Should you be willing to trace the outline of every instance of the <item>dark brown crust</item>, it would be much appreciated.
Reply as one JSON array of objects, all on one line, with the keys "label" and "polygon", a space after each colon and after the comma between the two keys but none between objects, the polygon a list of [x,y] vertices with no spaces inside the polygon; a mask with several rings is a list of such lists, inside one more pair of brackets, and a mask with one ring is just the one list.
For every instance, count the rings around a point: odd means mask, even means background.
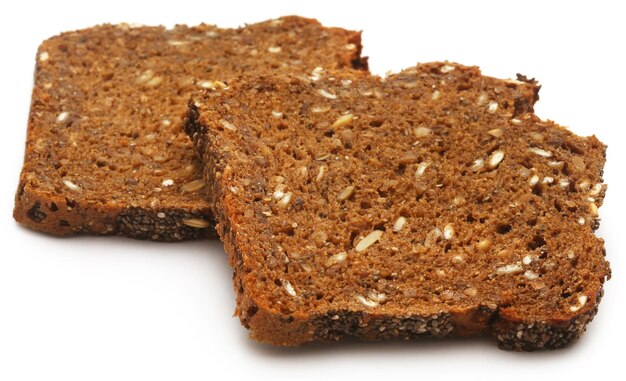
[{"label": "dark brown crust", "polygon": [[[13,215],[16,220],[26,227],[49,234],[63,236],[77,234],[120,235],[138,239],[146,239],[169,242],[210,237],[215,237],[213,220],[206,217],[212,214],[206,207],[170,208],[161,208],[149,209],[130,206],[122,209],[111,210],[105,206],[79,202],[73,199],[51,195],[42,194],[27,189],[21,184],[17,194]],[[210,229],[200,229],[183,225],[181,221],[190,219],[207,219],[210,224]]]},{"label": "dark brown crust", "polygon": [[[331,310],[321,314],[308,314],[302,311],[286,314],[271,305],[261,296],[249,291],[257,281],[246,258],[257,249],[251,242],[243,225],[247,223],[242,202],[230,190],[236,184],[232,182],[234,170],[230,164],[237,161],[231,152],[220,149],[223,137],[219,134],[209,135],[205,119],[201,122],[200,108],[206,99],[199,95],[190,102],[185,130],[192,137],[204,160],[204,172],[210,191],[217,222],[217,231],[223,241],[234,271],[234,284],[237,295],[237,305],[236,314],[255,340],[269,344],[290,346],[303,344],[312,341],[338,341],[350,336],[366,340],[408,339],[425,336],[432,337],[470,336],[479,335],[493,337],[502,349],[522,351],[529,351],[561,348],[577,340],[595,315],[602,293],[602,282],[610,273],[607,262],[601,267],[598,293],[594,297],[590,296],[586,304],[575,313],[554,316],[545,320],[534,320],[526,316],[521,316],[507,308],[507,303],[483,304],[467,308],[453,307],[430,313],[401,313],[389,314],[361,309],[353,310]],[[539,87],[533,82],[524,81],[532,85],[530,92],[526,92],[526,100],[515,101],[514,115],[530,112]],[[256,192],[257,180],[253,179],[251,187]],[[591,138],[595,145],[605,147],[595,139]],[[257,187],[263,187],[261,177]],[[597,226],[597,221],[590,226]],[[600,203],[603,193],[599,197]]]},{"label": "dark brown crust", "polygon": [[[117,235],[162,241],[175,241],[215,236],[212,219],[205,192],[186,193],[178,189],[182,184],[200,177],[200,163],[196,165],[187,178],[179,173],[195,160],[191,144],[180,128],[180,119],[185,111],[188,94],[199,87],[192,85],[170,85],[184,76],[190,76],[197,80],[206,79],[227,81],[231,76],[256,69],[265,70],[282,70],[277,59],[281,54],[267,53],[258,33],[284,42],[290,33],[296,33],[302,41],[320,41],[323,50],[307,57],[306,49],[316,49],[313,44],[302,51],[288,52],[291,59],[301,59],[287,70],[310,71],[317,63],[336,67],[356,67],[367,71],[367,58],[361,56],[361,33],[337,28],[324,28],[316,20],[288,16],[236,29],[222,29],[206,25],[191,27],[180,25],[170,30],[160,27],[131,27],[127,25],[103,25],[83,30],[65,33],[43,42],[39,48],[28,128],[25,159],[15,199],[14,218],[28,228],[55,235],[70,235],[79,233]],[[170,165],[162,169],[149,154],[137,158],[143,167],[161,168],[161,179],[176,178],[177,184],[156,194],[152,190],[161,187],[160,180],[139,179],[140,183],[151,183],[141,189],[129,171],[116,171],[134,158],[120,154],[95,163],[97,159],[122,146],[121,141],[131,134],[148,134],[144,131],[130,131],[137,124],[153,131],[154,118],[166,115],[173,126],[156,130],[158,144],[170,147]],[[78,128],[89,130],[106,124],[112,132],[98,137],[107,144],[84,150],[78,159],[69,156],[67,136]],[[141,66],[149,60],[156,73],[169,75],[155,88],[143,88],[135,80],[148,66]],[[121,93],[128,115],[119,116],[116,110],[103,108],[101,101]],[[67,174],[76,182],[93,182],[87,191],[77,191],[64,187],[61,182]],[[69,163],[84,160],[89,163],[70,171],[61,167],[69,157]],[[66,125],[55,124],[55,118],[63,111],[70,111]],[[112,117],[107,121],[89,122],[108,112]],[[149,142],[138,142],[138,150],[151,149]],[[200,226],[194,227],[185,225],[184,220],[200,221]],[[216,38],[224,38],[224,47],[216,48]],[[247,52],[256,46],[258,51],[252,59]],[[101,95],[95,92],[102,87],[108,89]],[[179,132],[172,138],[172,130],[177,128]],[[242,49],[241,57],[233,49]],[[156,89],[162,92],[157,96],[152,93]],[[128,187],[125,180],[136,182]],[[292,49],[286,44],[282,52]],[[115,165],[106,172],[108,163]],[[195,44],[194,51],[185,48]],[[201,59],[211,64],[196,63]],[[145,93],[152,97],[141,100]],[[344,48],[353,43],[352,49]]]},{"label": "dark brown crust", "polygon": [[[374,316],[361,312],[346,312],[340,311],[316,318],[311,321],[286,321],[280,315],[273,315],[265,310],[260,310],[246,322],[245,326],[251,329],[251,337],[258,341],[275,345],[297,346],[310,341],[340,341],[350,337],[371,341],[376,341],[396,339],[409,340],[421,337],[443,338],[448,337],[462,337],[479,335],[488,336],[496,340],[501,349],[519,351],[530,351],[560,349],[578,340],[584,332],[588,323],[592,321],[598,310],[597,304],[591,310],[563,325],[518,322],[505,319],[500,317],[497,310],[493,311],[486,307],[453,315],[447,312],[428,316],[413,315],[385,316]],[[468,325],[473,328],[469,332]]]}]

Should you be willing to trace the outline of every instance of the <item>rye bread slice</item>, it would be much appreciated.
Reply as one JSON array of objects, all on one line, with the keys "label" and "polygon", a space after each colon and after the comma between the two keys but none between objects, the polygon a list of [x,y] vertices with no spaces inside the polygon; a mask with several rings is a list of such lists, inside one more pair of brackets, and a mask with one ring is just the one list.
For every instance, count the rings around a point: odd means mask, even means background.
[{"label": "rye bread slice", "polygon": [[57,235],[79,233],[116,234],[145,239],[172,241],[214,234],[199,165],[188,138],[181,127],[190,94],[198,89],[218,87],[235,75],[257,71],[288,71],[309,72],[318,66],[367,68],[366,59],[361,57],[360,33],[337,28],[324,28],[317,21],[298,17],[286,17],[235,29],[220,29],[214,26],[136,27],[125,25],[104,25],[59,35],[44,42],[39,48],[28,128],[25,158],[15,202],[14,216],[17,221],[30,228]]},{"label": "rye bread slice", "polygon": [[218,232],[229,255],[237,298],[236,313],[255,340],[276,345],[296,345],[315,340],[337,340],[350,336],[368,340],[479,335],[493,337],[504,349],[529,350],[559,348],[577,339],[595,315],[609,269],[601,240],[593,234],[606,188],[601,181],[606,147],[594,137],[581,138],[552,122],[541,120],[531,112],[537,84],[484,77],[477,68],[450,63],[423,64],[384,79],[347,70],[322,72],[310,79],[277,75],[247,76],[231,82],[228,89],[197,93],[191,100],[186,128],[201,153]]}]

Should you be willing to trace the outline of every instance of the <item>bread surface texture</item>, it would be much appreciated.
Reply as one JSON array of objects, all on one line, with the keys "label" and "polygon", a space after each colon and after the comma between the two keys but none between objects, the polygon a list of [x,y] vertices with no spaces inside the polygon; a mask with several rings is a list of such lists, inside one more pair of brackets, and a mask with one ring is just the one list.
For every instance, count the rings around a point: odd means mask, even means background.
[{"label": "bread surface texture", "polygon": [[181,127],[190,94],[198,89],[225,86],[231,77],[245,73],[287,71],[304,74],[319,66],[367,68],[367,60],[361,57],[360,32],[322,27],[317,21],[293,16],[289,16],[234,29],[222,29],[208,25],[193,27],[178,25],[172,28],[122,25],[104,25],[59,35],[44,42],[38,52],[24,163],[15,200],[14,218],[27,227],[56,235],[67,235],[77,233],[110,234],[165,241],[190,239],[215,234],[200,166],[190,142]]},{"label": "bread surface texture", "polygon": [[478,68],[446,62],[421,64],[384,79],[350,70],[325,70],[306,77],[275,74],[247,76],[231,81],[228,88],[193,95],[185,127],[203,161],[210,203],[233,270],[237,302],[236,314],[255,340],[276,345],[298,345],[315,340],[334,341],[350,336],[367,340],[410,339],[418,337],[491,336],[503,349],[532,350],[560,348],[579,338],[596,313],[606,278],[611,275],[602,240],[593,235],[606,189],[602,177],[606,146],[594,137],[579,137],[553,122],[542,120],[532,113],[539,86],[520,75],[517,80],[503,80],[482,76]]}]

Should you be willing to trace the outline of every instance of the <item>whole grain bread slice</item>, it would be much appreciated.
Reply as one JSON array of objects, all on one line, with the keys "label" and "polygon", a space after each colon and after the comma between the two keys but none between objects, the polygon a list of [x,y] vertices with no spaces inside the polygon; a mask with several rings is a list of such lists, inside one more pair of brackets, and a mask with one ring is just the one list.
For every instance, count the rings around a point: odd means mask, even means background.
[{"label": "whole grain bread slice", "polygon": [[559,348],[577,339],[595,315],[609,269],[601,240],[594,235],[606,188],[602,180],[606,146],[594,137],[581,138],[552,122],[542,120],[532,113],[532,95],[537,89],[536,83],[483,77],[478,69],[453,63],[422,64],[384,79],[347,70],[320,72],[313,79],[278,75],[247,76],[231,82],[228,88],[194,95],[185,127],[201,153],[218,232],[229,255],[237,298],[237,314],[256,340],[277,345],[296,345],[315,340],[338,340],[350,335],[367,340],[478,335],[492,337],[505,349],[524,350]]},{"label": "whole grain bread slice", "polygon": [[190,142],[180,127],[190,94],[197,89],[225,86],[224,82],[236,75],[258,71],[286,71],[309,72],[317,66],[367,68],[367,60],[361,56],[360,32],[322,27],[317,21],[298,17],[284,17],[236,29],[223,29],[207,25],[192,27],[179,25],[171,29],[160,27],[132,27],[128,25],[104,25],[59,35],[44,42],[39,49],[28,129],[25,158],[15,202],[14,216],[17,221],[30,228],[57,235],[80,233],[116,234],[139,238],[169,241],[197,238],[214,232],[198,163]]}]

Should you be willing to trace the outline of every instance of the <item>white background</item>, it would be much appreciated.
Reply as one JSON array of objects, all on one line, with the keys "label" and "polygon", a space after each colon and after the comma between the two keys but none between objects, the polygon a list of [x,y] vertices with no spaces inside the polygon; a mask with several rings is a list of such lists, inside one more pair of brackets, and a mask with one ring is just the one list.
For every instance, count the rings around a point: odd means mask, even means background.
[{"label": "white background", "polygon": [[[0,240],[0,380],[196,380],[223,377],[305,380],[395,377],[433,380],[460,377],[464,379],[601,379],[624,368],[626,274],[619,243],[623,240],[626,149],[624,142],[626,91],[625,70],[626,11],[618,2],[562,3],[543,1],[485,2],[428,1],[423,3],[311,1],[301,2],[169,1],[164,3],[99,0],[92,4],[49,1],[40,3],[4,1],[0,7],[0,121],[1,131]],[[121,238],[82,237],[59,239],[31,232],[17,225],[10,216],[23,154],[35,54],[39,42],[59,32],[106,22],[134,22],[146,24],[209,23],[232,27],[291,13],[317,18],[327,25],[363,30],[364,54],[370,56],[371,69],[378,74],[432,60],[448,60],[481,66],[485,74],[509,78],[520,72],[539,79],[543,86],[536,110],[541,117],[555,120],[582,135],[595,134],[609,146],[605,178],[610,190],[601,211],[602,225],[597,234],[604,237],[613,272],[599,313],[580,342],[566,350],[539,353],[511,353],[498,350],[492,341],[462,340],[374,343],[317,344],[292,349],[271,348],[251,341],[237,319],[231,316],[235,306],[230,271],[220,242],[154,243]]]}]

